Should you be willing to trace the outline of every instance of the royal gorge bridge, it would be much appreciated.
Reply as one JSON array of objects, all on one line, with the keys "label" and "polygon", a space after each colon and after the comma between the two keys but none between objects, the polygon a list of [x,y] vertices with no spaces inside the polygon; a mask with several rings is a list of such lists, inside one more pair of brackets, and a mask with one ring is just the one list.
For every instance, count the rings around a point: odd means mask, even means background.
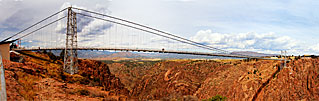
[{"label": "royal gorge bridge", "polygon": [[[73,7],[69,7],[59,11],[13,35],[3,40],[1,43],[9,43],[18,42],[19,47],[12,50],[17,51],[26,51],[49,50],[64,50],[64,71],[73,74],[77,72],[78,65],[77,61],[77,50],[102,50],[123,51],[146,52],[168,53],[179,54],[185,54],[209,56],[231,57],[238,58],[270,59],[271,58],[249,56],[238,54],[231,54],[231,52],[187,39],[161,30],[127,20],[101,13],[84,9]],[[8,49],[5,54],[9,54]]]}]

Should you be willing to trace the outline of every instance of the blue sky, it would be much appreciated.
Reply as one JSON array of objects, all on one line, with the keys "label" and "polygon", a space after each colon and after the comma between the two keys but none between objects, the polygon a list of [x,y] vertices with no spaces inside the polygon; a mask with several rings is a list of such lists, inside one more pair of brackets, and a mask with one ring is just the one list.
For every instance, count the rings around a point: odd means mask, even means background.
[{"label": "blue sky", "polygon": [[[228,50],[235,51],[243,50],[275,53],[279,54],[279,50],[287,50],[292,54],[319,54],[319,0],[108,0],[110,1],[102,0],[41,0],[0,0],[0,29],[0,33],[1,39],[9,34],[21,29],[59,10],[65,2],[69,2],[70,4],[92,9],[98,6],[103,7],[108,9],[111,15],[137,22],[179,35],[199,42],[208,43],[212,46]],[[16,15],[21,16],[21,12],[31,16],[16,17]],[[24,22],[23,24],[13,23],[15,22]]]}]

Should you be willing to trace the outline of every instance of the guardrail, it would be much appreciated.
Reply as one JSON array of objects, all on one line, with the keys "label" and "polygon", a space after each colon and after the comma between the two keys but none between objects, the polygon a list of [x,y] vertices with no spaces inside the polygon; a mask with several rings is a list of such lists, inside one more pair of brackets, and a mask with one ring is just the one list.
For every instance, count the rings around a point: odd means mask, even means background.
[{"label": "guardrail", "polygon": [[1,91],[0,94],[1,92],[0,96],[0,100],[3,101],[7,101],[6,86],[5,77],[5,73],[2,60],[1,51],[0,53],[0,66],[1,64],[0,73],[0,77],[1,81],[0,79],[1,83]]}]

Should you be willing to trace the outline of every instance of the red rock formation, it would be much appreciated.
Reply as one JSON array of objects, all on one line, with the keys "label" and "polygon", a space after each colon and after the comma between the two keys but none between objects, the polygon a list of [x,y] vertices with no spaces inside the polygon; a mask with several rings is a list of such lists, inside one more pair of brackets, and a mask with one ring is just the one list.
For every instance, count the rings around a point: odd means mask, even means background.
[{"label": "red rock formation", "polygon": [[[229,100],[253,100],[254,96],[256,100],[318,100],[318,91],[319,87],[318,78],[318,65],[318,59],[305,59],[303,60],[296,60],[288,63],[288,67],[292,67],[292,74],[288,74],[290,73],[289,69],[285,68],[279,72],[278,69],[281,65],[282,61],[274,61],[266,60],[250,61],[246,62],[242,61],[219,62],[211,61],[195,61],[191,60],[175,61],[167,61],[159,62],[153,65],[144,65],[140,66],[133,63],[116,63],[110,64],[112,71],[122,79],[126,81],[125,85],[132,88],[131,95],[140,99],[181,99],[187,95],[195,96],[201,99],[207,99],[217,95],[225,96]],[[131,64],[137,67],[130,67]],[[133,84],[135,85],[133,87],[129,86]]]},{"label": "red rock formation", "polygon": [[273,67],[278,63],[271,61],[253,61],[249,62],[244,62],[237,65],[225,65],[221,67],[224,69],[220,69],[215,72],[210,73],[207,77],[207,79],[203,82],[201,87],[194,95],[198,96],[201,99],[207,99],[216,95],[221,95],[227,97],[228,100],[252,100],[253,97],[259,87],[271,77],[271,73],[272,75],[276,70],[277,69]]},{"label": "red rock formation", "polygon": [[114,90],[118,94],[128,95],[129,93],[129,92],[124,86],[121,82],[119,78],[112,74],[111,73],[108,67],[105,63],[100,62],[91,60],[80,60],[79,63],[79,73],[77,74],[84,76],[82,77],[88,78],[93,81],[95,80],[99,83],[98,86],[102,86],[107,91]]},{"label": "red rock formation", "polygon": [[263,89],[257,100],[287,100],[291,101],[296,100],[312,100],[314,101],[319,99],[319,59],[301,59],[294,61],[290,62],[287,66],[291,68],[285,68],[277,74],[275,78],[269,84],[265,89]]},{"label": "red rock formation", "polygon": [[229,100],[318,100],[319,96],[319,59],[301,59],[292,61],[286,65],[292,69],[285,68],[278,72],[278,68],[282,62],[280,61],[263,60],[255,61],[229,61],[225,60],[221,61],[191,60],[175,60],[151,62],[122,62],[105,64],[105,63],[89,60],[79,60],[79,74],[71,75],[61,73],[62,61],[60,60],[53,61],[50,56],[42,53],[36,53],[30,52],[29,54],[37,56],[39,58],[24,56],[24,63],[20,63],[7,61],[4,62],[5,68],[8,96],[9,100],[94,100],[127,100],[133,98],[137,100],[161,100],[177,99],[182,100],[207,99],[217,95],[225,96]]},{"label": "red rock formation", "polygon": [[41,53],[27,52],[28,55],[24,55],[24,63],[20,63],[8,61],[4,61],[5,73],[7,88],[8,100],[91,100],[113,100],[128,99],[127,95],[129,94],[128,90],[125,88],[118,78],[111,74],[109,69],[107,65],[103,63],[95,61],[89,60],[80,60],[79,73],[74,75],[69,75],[65,73],[61,73],[62,64],[60,64],[62,60],[53,61],[48,55]]},{"label": "red rock formation", "polygon": [[202,61],[197,62],[191,61],[164,61],[166,62],[161,62],[156,64],[148,70],[146,71],[146,75],[142,76],[143,77],[134,84],[136,84],[131,94],[134,96],[138,97],[140,99],[173,99],[182,98],[187,95],[193,95],[201,85],[202,81],[204,81],[207,73],[208,72],[215,69],[220,63],[214,62],[215,61],[210,62],[206,62],[206,63]]}]

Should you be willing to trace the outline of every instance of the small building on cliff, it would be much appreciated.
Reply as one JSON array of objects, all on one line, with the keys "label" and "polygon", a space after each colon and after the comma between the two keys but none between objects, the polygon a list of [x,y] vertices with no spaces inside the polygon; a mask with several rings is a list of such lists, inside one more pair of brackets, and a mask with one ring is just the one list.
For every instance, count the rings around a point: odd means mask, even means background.
[{"label": "small building on cliff", "polygon": [[0,42],[0,51],[2,58],[2,59],[6,60],[10,60],[10,44],[15,41],[6,41],[4,42]]}]

